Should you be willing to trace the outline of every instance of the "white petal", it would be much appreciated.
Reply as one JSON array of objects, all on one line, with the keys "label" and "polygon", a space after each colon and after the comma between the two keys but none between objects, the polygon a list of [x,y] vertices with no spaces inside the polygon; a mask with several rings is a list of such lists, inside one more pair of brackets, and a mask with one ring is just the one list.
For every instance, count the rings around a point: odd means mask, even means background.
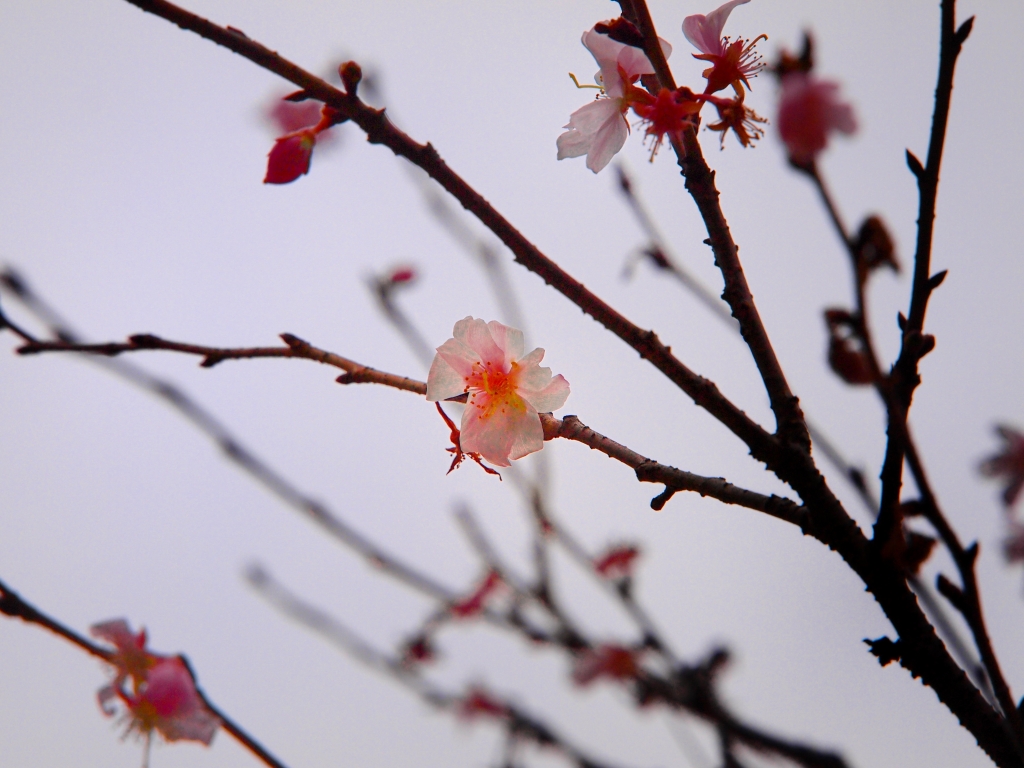
[{"label": "white petal", "polygon": [[465,377],[457,373],[453,367],[439,354],[434,357],[428,376],[426,399],[430,401],[441,401],[461,393],[465,390]]},{"label": "white petal", "polygon": [[583,106],[571,114],[569,123],[565,127],[577,130],[584,134],[591,135],[595,134],[606,121],[612,116],[621,112],[619,99],[599,98]]},{"label": "white petal", "polygon": [[628,124],[622,114],[616,111],[599,129],[588,153],[587,167],[596,173],[605,168],[614,155],[622,148],[628,135]]},{"label": "white petal", "polygon": [[609,67],[614,71],[617,60],[623,48],[631,47],[625,44],[615,40],[606,34],[598,33],[593,28],[583,33],[582,42],[594,57],[601,69],[606,71]]},{"label": "white petal", "polygon": [[505,325],[497,321],[490,321],[487,325],[496,346],[504,352],[503,365],[503,370],[508,372],[511,362],[522,357],[524,348],[524,337],[522,331]]},{"label": "white petal", "polygon": [[486,322],[481,319],[471,318],[471,322],[464,325],[462,341],[477,355],[482,363],[498,366],[504,364],[504,350],[498,347],[493,338]]},{"label": "white petal", "polygon": [[575,129],[572,129],[561,134],[556,140],[557,154],[557,160],[582,156],[588,153],[594,136],[585,134]]}]

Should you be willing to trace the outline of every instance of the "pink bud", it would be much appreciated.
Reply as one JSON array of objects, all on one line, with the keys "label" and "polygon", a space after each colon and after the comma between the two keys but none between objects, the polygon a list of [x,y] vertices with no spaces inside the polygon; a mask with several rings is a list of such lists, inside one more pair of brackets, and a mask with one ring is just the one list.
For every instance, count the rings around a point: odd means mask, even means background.
[{"label": "pink bud", "polygon": [[468,618],[479,614],[483,609],[487,600],[502,584],[501,576],[493,570],[488,573],[486,578],[470,596],[450,606],[450,611],[456,618]]},{"label": "pink bud", "polygon": [[306,129],[282,137],[276,140],[275,144],[268,156],[267,170],[264,183],[275,184],[285,184],[295,180],[309,171],[312,152],[316,142],[316,135],[312,130]]},{"label": "pink bud", "polygon": [[639,550],[636,546],[624,545],[611,548],[594,562],[594,568],[600,575],[610,578],[624,578],[632,575],[634,562],[639,555]]}]

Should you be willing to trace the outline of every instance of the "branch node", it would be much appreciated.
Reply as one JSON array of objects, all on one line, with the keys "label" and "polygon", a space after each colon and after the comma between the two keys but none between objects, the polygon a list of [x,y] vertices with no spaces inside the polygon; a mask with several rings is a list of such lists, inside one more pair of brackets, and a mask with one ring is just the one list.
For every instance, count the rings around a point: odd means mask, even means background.
[{"label": "branch node", "polygon": [[883,668],[894,661],[900,661],[901,655],[900,640],[894,641],[884,636],[874,640],[864,638],[863,642],[868,645],[871,653],[876,656]]},{"label": "branch node", "polygon": [[667,485],[663,492],[651,500],[650,505],[651,508],[656,511],[661,511],[667,503],[678,490]]},{"label": "branch node", "polygon": [[163,343],[163,339],[152,334],[138,334],[129,336],[128,340],[131,345],[140,349],[156,349]]},{"label": "branch node", "polygon": [[309,346],[308,342],[305,341],[290,333],[281,333],[280,337],[286,345],[293,349],[302,349]]},{"label": "branch node", "polygon": [[937,589],[959,612],[964,613],[966,609],[965,595],[961,588],[955,585],[943,575],[941,574],[937,577],[936,584]]}]

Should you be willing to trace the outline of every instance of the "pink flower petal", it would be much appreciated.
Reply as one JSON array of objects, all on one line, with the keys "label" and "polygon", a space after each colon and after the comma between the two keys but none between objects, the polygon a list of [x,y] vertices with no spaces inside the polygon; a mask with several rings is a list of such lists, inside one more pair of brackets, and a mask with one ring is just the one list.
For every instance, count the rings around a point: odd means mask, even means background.
[{"label": "pink flower petal", "polygon": [[486,460],[498,466],[508,467],[511,459],[519,458],[543,448],[543,430],[536,410],[519,397],[517,402],[492,402],[492,398],[481,394],[468,404],[461,422],[461,446],[464,451],[478,453]]},{"label": "pink flower petal", "polygon": [[[569,382],[560,374],[553,378],[546,387],[538,391],[521,391],[523,398],[540,413],[549,413],[562,407],[565,403],[570,393]],[[540,369],[550,375],[550,368]]]},{"label": "pink flower petal", "polygon": [[502,364],[506,371],[513,360],[517,360],[523,356],[525,345],[524,336],[522,331],[502,324],[496,321],[490,321],[487,326],[491,336],[497,347],[504,352]]},{"label": "pink flower petal", "polygon": [[109,642],[121,651],[139,649],[145,645],[145,631],[143,630],[137,635],[131,632],[129,624],[123,618],[94,624],[90,629],[90,634],[94,637]]},{"label": "pink flower petal", "polygon": [[684,19],[682,27],[684,35],[688,41],[704,54],[723,55],[725,51],[722,43],[723,31],[726,22],[733,9],[737,6],[749,2],[749,0],[730,0],[706,16],[700,14],[688,16]]},{"label": "pink flower petal", "polygon": [[464,344],[475,353],[482,364],[502,365],[504,361],[504,351],[495,342],[486,322],[476,318],[468,317],[463,320],[457,322],[454,329],[454,338]]},{"label": "pink flower petal", "polygon": [[587,167],[596,174],[606,167],[613,157],[623,147],[629,132],[628,122],[620,112],[609,117],[596,133],[587,156]]},{"label": "pink flower petal", "polygon": [[466,378],[455,370],[439,352],[443,347],[438,349],[438,354],[434,357],[428,374],[426,400],[433,402],[441,401],[455,396],[465,391],[466,383]]}]

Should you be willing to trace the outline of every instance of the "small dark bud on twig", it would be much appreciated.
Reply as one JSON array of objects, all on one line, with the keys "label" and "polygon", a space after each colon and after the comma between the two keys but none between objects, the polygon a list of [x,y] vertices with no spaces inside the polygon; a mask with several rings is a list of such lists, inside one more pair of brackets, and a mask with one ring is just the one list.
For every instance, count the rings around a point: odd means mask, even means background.
[{"label": "small dark bud on twig", "polygon": [[793,72],[808,73],[813,70],[813,40],[809,32],[805,31],[803,35],[802,49],[798,55],[793,55],[787,50],[782,50],[775,64],[770,67],[770,71],[780,79]]},{"label": "small dark bud on twig", "polygon": [[348,61],[339,66],[339,74],[347,93],[351,96],[356,97],[358,86],[361,81],[363,76],[361,68],[355,61]]},{"label": "small dark bud on twig", "polygon": [[966,41],[972,30],[975,17],[971,16],[960,26],[955,34],[955,38],[958,45],[962,45]]},{"label": "small dark bud on twig", "polygon": [[947,275],[948,270],[942,270],[928,279],[928,287],[929,291],[933,291],[941,285]]},{"label": "small dark bud on twig", "polygon": [[887,266],[897,273],[901,270],[895,255],[895,249],[892,239],[880,217],[873,215],[863,221],[854,241],[854,246],[862,281],[868,272]]},{"label": "small dark bud on twig", "polygon": [[908,166],[914,175],[919,178],[924,174],[924,167],[916,156],[908,149],[906,152],[906,159]]}]

